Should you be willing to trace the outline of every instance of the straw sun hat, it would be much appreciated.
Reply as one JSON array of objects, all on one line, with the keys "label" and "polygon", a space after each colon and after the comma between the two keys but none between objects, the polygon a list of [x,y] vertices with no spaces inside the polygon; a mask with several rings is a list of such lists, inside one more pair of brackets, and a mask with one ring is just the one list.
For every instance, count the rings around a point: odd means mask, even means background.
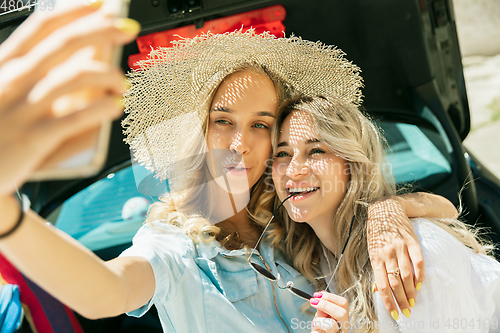
[{"label": "straw sun hat", "polygon": [[321,43],[303,40],[299,37],[277,38],[268,33],[257,34],[252,30],[220,34],[206,34],[190,39],[183,39],[173,43],[172,47],[155,49],[151,52],[148,59],[138,63],[140,69],[128,74],[131,87],[124,96],[125,104],[125,112],[129,114],[122,123],[126,137],[124,141],[129,144],[137,161],[153,173],[155,177],[163,180],[171,177],[172,165],[179,157],[179,147],[188,140],[204,137],[201,129],[208,113],[207,102],[222,80],[236,68],[245,64],[258,65],[279,79],[288,90],[311,96],[317,95],[334,96],[359,106],[362,101],[361,89],[363,85],[359,68],[344,58],[345,53],[333,46],[328,46]]}]

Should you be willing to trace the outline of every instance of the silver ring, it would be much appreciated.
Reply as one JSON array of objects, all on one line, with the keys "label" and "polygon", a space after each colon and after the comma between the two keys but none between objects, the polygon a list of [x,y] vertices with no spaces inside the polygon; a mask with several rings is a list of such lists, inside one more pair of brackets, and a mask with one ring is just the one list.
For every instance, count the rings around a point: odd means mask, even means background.
[{"label": "silver ring", "polygon": [[391,274],[395,277],[399,277],[400,273],[400,271],[399,267],[394,270],[389,272],[387,272],[387,274]]}]

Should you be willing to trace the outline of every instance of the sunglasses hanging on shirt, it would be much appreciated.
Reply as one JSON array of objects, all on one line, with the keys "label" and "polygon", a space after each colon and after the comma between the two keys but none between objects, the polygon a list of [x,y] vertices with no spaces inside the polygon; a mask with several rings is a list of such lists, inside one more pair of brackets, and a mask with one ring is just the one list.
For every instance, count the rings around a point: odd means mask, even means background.
[{"label": "sunglasses hanging on shirt", "polygon": [[[267,264],[264,259],[256,249],[257,249],[261,240],[280,207],[289,199],[296,194],[291,194],[280,203],[272,215],[257,242],[254,248],[252,248],[248,257],[247,260],[252,269],[267,279],[274,282],[279,289],[287,289],[294,294],[306,300],[313,298],[313,296],[308,293],[294,287],[294,283],[292,281],[288,281],[284,286],[280,286],[279,281],[281,281],[281,277],[278,272],[277,277],[272,273],[270,268]],[[353,217],[350,224],[349,233],[339,258],[338,262],[330,280],[327,285],[328,288],[334,277],[350,237],[354,216]]]}]

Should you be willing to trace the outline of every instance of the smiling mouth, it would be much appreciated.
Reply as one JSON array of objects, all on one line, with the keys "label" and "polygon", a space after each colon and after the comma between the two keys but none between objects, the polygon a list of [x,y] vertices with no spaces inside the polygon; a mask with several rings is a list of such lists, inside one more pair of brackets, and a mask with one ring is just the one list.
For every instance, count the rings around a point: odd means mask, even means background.
[{"label": "smiling mouth", "polygon": [[315,192],[321,188],[319,187],[300,187],[298,188],[287,188],[286,190],[289,196],[290,195],[299,196]]}]

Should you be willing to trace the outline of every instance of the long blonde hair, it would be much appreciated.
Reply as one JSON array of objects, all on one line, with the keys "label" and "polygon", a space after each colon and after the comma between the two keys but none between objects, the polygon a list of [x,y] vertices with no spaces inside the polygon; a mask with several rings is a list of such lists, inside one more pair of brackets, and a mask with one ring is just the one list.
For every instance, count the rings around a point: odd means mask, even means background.
[{"label": "long blonde hair", "polygon": [[[355,106],[338,99],[321,97],[302,97],[291,98],[278,112],[272,134],[273,148],[278,144],[280,126],[289,114],[299,110],[307,113],[313,118],[314,128],[319,138],[328,145],[331,151],[348,162],[350,170],[350,179],[348,189],[331,222],[333,233],[337,246],[336,253],[340,253],[348,235],[351,220],[354,216],[351,236],[337,270],[336,279],[338,293],[345,292],[350,302],[350,314],[353,321],[363,318],[365,323],[375,323],[377,319],[371,288],[373,279],[373,272],[369,257],[367,241],[367,225],[368,205],[376,199],[397,193],[392,176],[384,168],[384,153],[385,141],[379,130],[370,119]],[[272,236],[275,242],[280,241],[285,252],[294,262],[294,266],[312,281],[322,274],[319,267],[321,243],[311,227],[305,223],[295,223],[288,215],[285,209],[281,208],[276,219]],[[435,223],[456,237],[465,244],[479,253],[487,253],[488,247],[479,243],[475,236],[464,223],[454,220],[434,220]],[[363,332],[377,332],[376,327],[366,325],[356,331]]]},{"label": "long blonde hair", "polygon": [[[145,223],[151,224],[160,222],[180,227],[194,242],[202,241],[207,242],[217,239],[224,246],[231,249],[243,246],[236,235],[229,230],[223,230],[209,222],[214,210],[214,200],[208,200],[215,197],[215,182],[210,182],[211,175],[205,159],[206,149],[203,141],[187,138],[186,141],[181,143],[183,155],[178,157],[179,161],[174,167],[173,176],[169,181],[171,191],[159,197],[159,201],[152,204],[149,209]],[[200,106],[198,111],[204,119],[202,129],[206,141],[208,126],[209,109],[218,88],[225,78],[234,73],[249,70],[268,76],[273,83],[277,93],[278,101],[283,101],[286,96],[285,86],[278,77],[257,63],[243,63],[215,74],[211,81],[207,83],[199,95]],[[264,225],[271,214],[274,196],[272,185],[266,178],[269,173],[269,163],[264,174],[250,190],[250,200],[246,208],[250,218],[260,226]]]}]

